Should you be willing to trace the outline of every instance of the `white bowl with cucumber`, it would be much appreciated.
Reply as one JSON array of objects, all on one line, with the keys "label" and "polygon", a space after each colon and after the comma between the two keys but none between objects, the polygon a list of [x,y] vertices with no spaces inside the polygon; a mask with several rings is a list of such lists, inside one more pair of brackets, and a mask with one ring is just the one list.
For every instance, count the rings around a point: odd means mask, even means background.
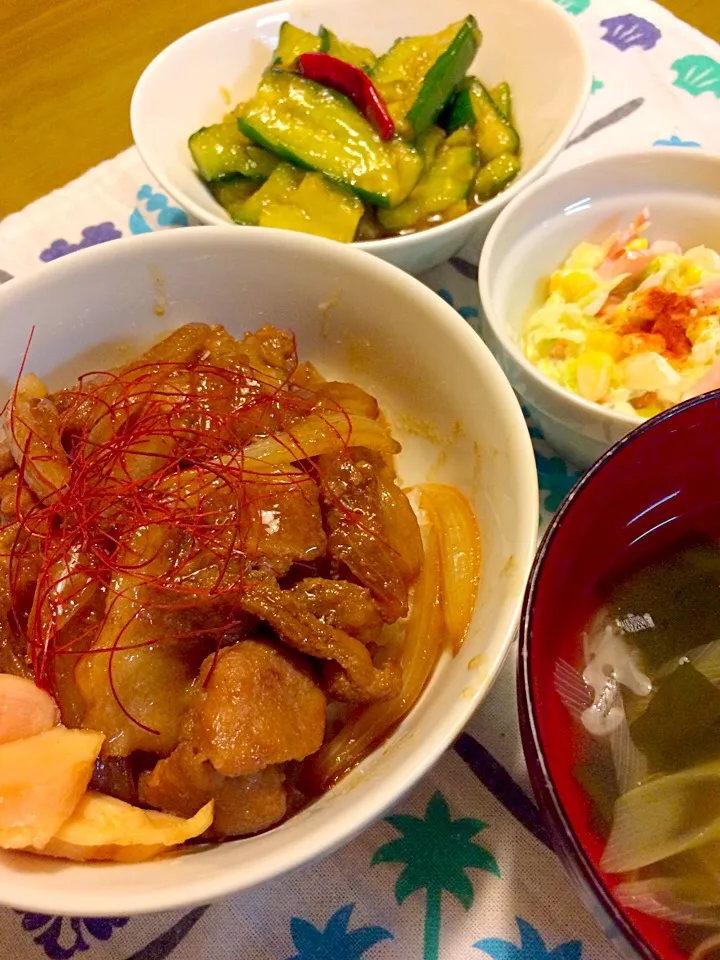
[{"label": "white bowl with cucumber", "polygon": [[591,72],[586,51],[570,17],[548,0],[447,0],[441,5],[424,0],[365,0],[280,0],[210,22],[175,42],[147,66],[134,91],[131,109],[133,137],[145,163],[164,189],[201,224],[284,227],[351,243],[415,274],[447,260],[473,238],[481,241],[505,203],[545,171],[570,138],[590,91]]}]

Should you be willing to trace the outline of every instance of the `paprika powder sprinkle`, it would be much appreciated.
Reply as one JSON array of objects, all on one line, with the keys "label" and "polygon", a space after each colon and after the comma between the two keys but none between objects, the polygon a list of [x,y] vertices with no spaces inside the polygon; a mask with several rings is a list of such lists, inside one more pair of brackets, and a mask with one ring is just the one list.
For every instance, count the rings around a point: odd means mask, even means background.
[{"label": "paprika powder sprinkle", "polygon": [[629,332],[639,331],[663,337],[666,347],[657,351],[667,355],[668,359],[683,360],[688,357],[692,349],[692,344],[686,332],[689,325],[695,318],[697,310],[694,300],[689,296],[671,291],[658,286],[650,288],[635,298],[628,316]]}]

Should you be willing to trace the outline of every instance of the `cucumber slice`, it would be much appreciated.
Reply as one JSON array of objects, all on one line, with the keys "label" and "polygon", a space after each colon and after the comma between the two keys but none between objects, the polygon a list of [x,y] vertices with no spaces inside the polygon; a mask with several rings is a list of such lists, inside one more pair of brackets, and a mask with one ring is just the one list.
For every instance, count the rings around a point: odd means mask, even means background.
[{"label": "cucumber slice", "polygon": [[365,72],[370,73],[377,63],[377,58],[372,50],[339,39],[335,33],[325,27],[321,27],[319,33],[323,43],[322,50],[335,57],[357,67]]},{"label": "cucumber slice", "polygon": [[[493,101],[479,82],[471,92],[476,118],[476,139],[481,158],[486,163],[503,154],[518,154],[520,149],[520,139],[517,132],[513,126],[505,120]],[[479,95],[481,90],[485,95]]]},{"label": "cucumber slice", "polygon": [[468,90],[468,85],[476,78],[466,78],[455,90],[446,104],[438,121],[439,125],[449,134],[463,127],[475,127],[475,114]]},{"label": "cucumber slice", "polygon": [[478,50],[482,36],[474,16],[469,16],[437,34],[400,39],[378,62],[373,73],[373,80],[388,107],[399,134],[407,138],[419,135],[436,121],[456,85],[464,77]]},{"label": "cucumber slice", "polygon": [[341,242],[349,243],[353,241],[364,209],[362,201],[347,190],[319,173],[306,173],[299,186],[280,199],[270,201],[260,210],[259,225],[306,232]]},{"label": "cucumber slice", "polygon": [[281,24],[278,37],[278,43],[271,62],[272,66],[277,69],[291,69],[297,57],[304,53],[324,51],[322,37],[308,32],[287,21]]},{"label": "cucumber slice", "polygon": [[269,153],[256,145],[239,130],[235,120],[201,128],[190,136],[188,143],[191,154],[200,174],[204,180],[211,181],[242,176],[261,181],[268,178],[277,164],[277,159]]},{"label": "cucumber slice", "polygon": [[472,134],[469,130],[461,130],[449,137],[438,151],[436,159],[423,175],[415,188],[403,203],[393,208],[378,211],[378,221],[388,231],[397,232],[426,224],[430,217],[441,216],[466,198],[477,169],[477,150],[474,144]]},{"label": "cucumber slice", "polygon": [[473,189],[473,197],[476,204],[488,201],[502,191],[517,175],[521,168],[520,160],[515,154],[502,154],[490,161],[479,170],[475,178]]},{"label": "cucumber slice", "polygon": [[433,163],[439,151],[445,140],[445,132],[439,127],[433,125],[417,138],[416,145],[419,152],[422,157],[424,166],[424,170],[427,170]]},{"label": "cucumber slice", "polygon": [[507,122],[512,123],[512,101],[511,88],[507,82],[502,82],[494,87],[489,91],[492,99],[499,111]]},{"label": "cucumber slice", "polygon": [[472,77],[465,80],[460,86],[451,104],[446,121],[447,129],[452,132],[462,126],[474,124],[478,148],[483,162],[486,163],[502,154],[518,154],[520,149],[520,139],[516,130],[504,117],[488,92],[477,78]]},{"label": "cucumber slice", "polygon": [[217,201],[227,212],[236,223],[243,223],[242,210],[246,201],[259,189],[259,182],[239,177],[233,180],[224,181],[220,180],[212,182],[208,185],[211,192]]},{"label": "cucumber slice", "polygon": [[422,168],[422,159],[414,147],[399,140],[383,142],[371,126],[346,97],[306,78],[288,73],[273,71],[265,75],[254,98],[250,101],[238,123],[247,136],[283,159],[303,168],[318,171],[347,185],[360,197],[381,206],[396,205],[404,200],[418,181]]},{"label": "cucumber slice", "polygon": [[266,182],[235,211],[234,219],[239,223],[246,225],[259,225],[261,214],[264,208],[273,203],[286,201],[302,181],[303,173],[290,164],[280,163]]}]

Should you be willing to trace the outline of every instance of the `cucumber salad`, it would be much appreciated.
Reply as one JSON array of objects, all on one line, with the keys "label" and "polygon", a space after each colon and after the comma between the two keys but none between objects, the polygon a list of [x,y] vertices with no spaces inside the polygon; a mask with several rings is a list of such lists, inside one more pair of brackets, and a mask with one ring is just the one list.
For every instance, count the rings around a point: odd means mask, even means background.
[{"label": "cucumber salad", "polygon": [[384,56],[340,39],[324,26],[314,35],[286,21],[280,27],[278,45],[252,99],[237,106],[219,123],[199,129],[189,137],[189,148],[199,174],[218,203],[237,224],[276,227],[316,234],[343,242],[364,241],[414,233],[454,219],[494,197],[516,177],[520,169],[520,139],[513,123],[511,89],[506,82],[489,89],[477,78],[466,74],[483,39],[474,16],[469,16],[434,35],[398,39]]}]

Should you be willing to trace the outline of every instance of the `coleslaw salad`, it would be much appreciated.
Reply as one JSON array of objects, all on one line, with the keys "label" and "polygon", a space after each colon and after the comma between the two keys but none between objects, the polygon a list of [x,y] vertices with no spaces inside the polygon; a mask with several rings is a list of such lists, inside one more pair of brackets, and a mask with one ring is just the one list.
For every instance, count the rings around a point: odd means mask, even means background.
[{"label": "coleslaw salad", "polygon": [[650,211],[644,208],[628,227],[607,237],[602,243],[581,242],[549,279],[546,301],[527,318],[520,341],[525,356],[539,371],[561,387],[610,411],[642,419],[655,415],[681,401],[720,386],[720,253],[702,245],[683,251],[676,242],[664,239],[650,243],[645,235],[650,225]]}]

